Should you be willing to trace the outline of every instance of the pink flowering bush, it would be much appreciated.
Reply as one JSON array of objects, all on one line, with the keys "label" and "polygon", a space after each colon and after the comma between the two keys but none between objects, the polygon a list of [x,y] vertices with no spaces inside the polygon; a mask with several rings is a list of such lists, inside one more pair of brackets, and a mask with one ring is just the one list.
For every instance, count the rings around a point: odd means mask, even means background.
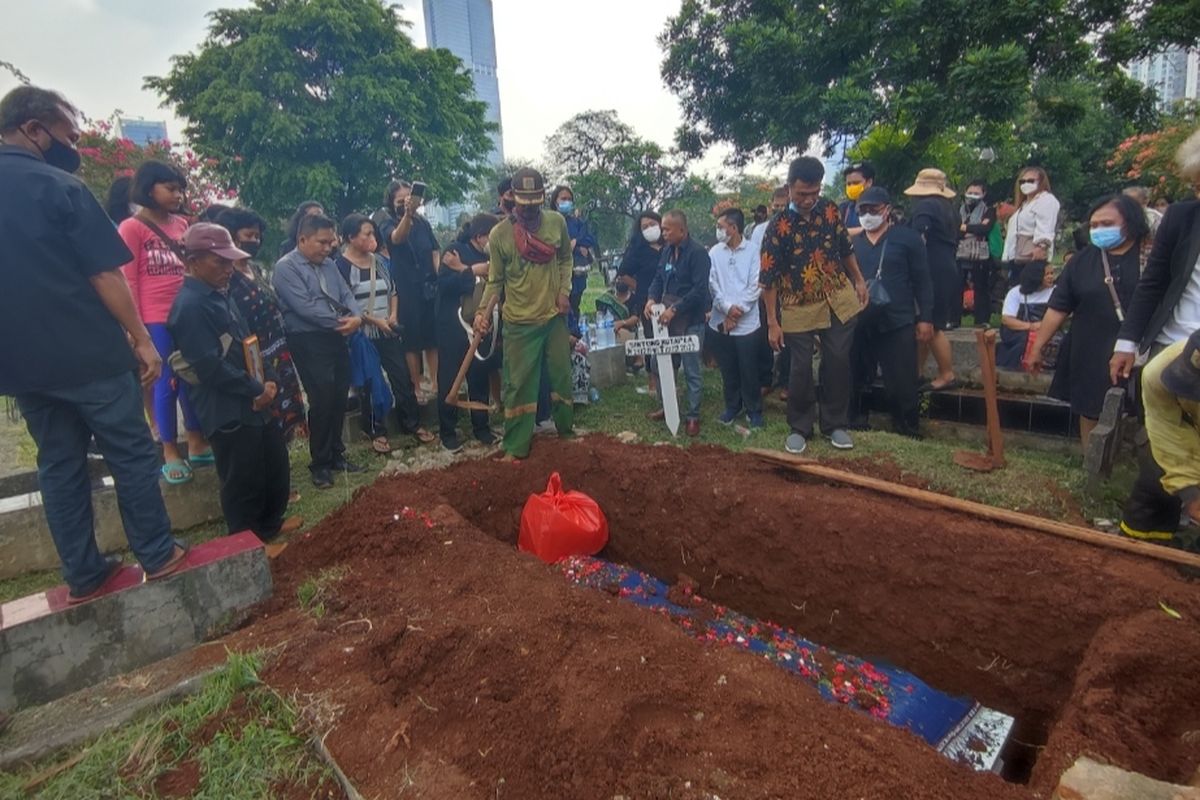
[{"label": "pink flowering bush", "polygon": [[1150,190],[1153,200],[1162,197],[1178,199],[1191,189],[1188,182],[1182,179],[1175,158],[1176,152],[1184,140],[1197,129],[1196,111],[1192,109],[1178,114],[1174,119],[1168,119],[1162,130],[1131,136],[1120,143],[1105,166],[1122,181],[1147,186]]},{"label": "pink flowering bush", "polygon": [[184,213],[194,216],[210,204],[233,201],[238,193],[219,178],[217,159],[201,159],[191,149],[172,144],[168,141],[154,142],[141,146],[116,135],[115,126],[110,119],[92,122],[84,131],[77,145],[83,161],[77,174],[101,201],[105,198],[112,183],[118,177],[131,176],[142,163],[149,160],[159,160],[174,164],[188,177],[188,184]]}]

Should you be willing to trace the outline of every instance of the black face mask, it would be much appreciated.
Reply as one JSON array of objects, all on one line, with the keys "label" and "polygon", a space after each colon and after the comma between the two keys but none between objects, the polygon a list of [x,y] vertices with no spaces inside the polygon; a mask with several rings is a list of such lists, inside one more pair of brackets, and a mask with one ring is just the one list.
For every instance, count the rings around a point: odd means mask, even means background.
[{"label": "black face mask", "polygon": [[529,206],[524,206],[518,211],[518,215],[523,222],[530,223],[536,221],[540,215],[541,207],[537,205],[527,205]]},{"label": "black face mask", "polygon": [[502,199],[501,203],[501,207],[504,211],[508,213],[512,213],[516,206],[515,200],[507,199]]},{"label": "black face mask", "polygon": [[258,253],[261,247],[261,242],[253,241],[249,241],[238,244],[238,249],[239,249],[245,252],[252,258]]},{"label": "black face mask", "polygon": [[72,174],[76,172],[81,166],[81,156],[75,148],[62,142],[47,131],[51,142],[48,148],[44,151],[26,132],[21,133],[38,149],[47,164]]}]

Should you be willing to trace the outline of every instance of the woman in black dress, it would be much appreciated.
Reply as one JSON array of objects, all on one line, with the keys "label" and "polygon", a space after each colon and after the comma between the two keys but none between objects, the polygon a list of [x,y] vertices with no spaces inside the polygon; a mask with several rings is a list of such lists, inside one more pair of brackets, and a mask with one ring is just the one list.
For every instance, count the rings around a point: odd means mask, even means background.
[{"label": "woman in black dress", "polygon": [[[1071,330],[1063,342],[1049,396],[1070,402],[1072,411],[1080,416],[1081,437],[1084,447],[1100,415],[1105,394],[1110,387],[1109,362],[1122,320],[1139,278],[1142,263],[1151,240],[1145,215],[1135,200],[1123,195],[1113,195],[1098,201],[1089,215],[1091,243],[1068,261],[1052,295],[1029,359],[1030,371],[1036,371],[1043,363],[1043,349],[1068,317],[1072,317]],[[1111,288],[1106,278],[1106,262]]]}]

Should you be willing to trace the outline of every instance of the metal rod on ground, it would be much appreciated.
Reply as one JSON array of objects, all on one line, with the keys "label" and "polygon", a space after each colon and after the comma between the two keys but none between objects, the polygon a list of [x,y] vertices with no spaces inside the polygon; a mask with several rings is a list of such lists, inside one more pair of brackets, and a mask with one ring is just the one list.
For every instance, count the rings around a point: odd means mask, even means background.
[{"label": "metal rod on ground", "polygon": [[[491,411],[490,405],[469,400],[462,400],[459,396],[460,389],[483,338],[480,334],[473,332],[471,338],[470,345],[444,401],[449,405],[471,410]],[[498,296],[494,296],[481,310],[485,317],[490,317],[498,301]]]},{"label": "metal rod on ground", "polygon": [[759,449],[750,449],[746,451],[764,460],[812,476],[856,486],[997,522],[1001,522],[1109,549],[1200,569],[1200,555],[1103,533],[1094,530],[995,507],[823,466],[814,461],[779,452]]}]

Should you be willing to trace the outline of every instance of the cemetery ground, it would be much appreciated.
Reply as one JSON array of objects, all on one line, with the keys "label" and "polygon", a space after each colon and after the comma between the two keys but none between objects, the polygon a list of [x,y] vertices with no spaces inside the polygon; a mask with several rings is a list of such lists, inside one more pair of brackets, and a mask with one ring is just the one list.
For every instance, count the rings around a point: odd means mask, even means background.
[{"label": "cemetery ground", "polygon": [[[465,454],[460,465],[434,448],[405,448],[387,464],[396,475],[374,478],[383,463],[356,440],[352,457],[375,468],[320,494],[308,483],[303,449],[294,450],[294,476],[307,524],[274,564],[276,596],[215,646],[231,652],[228,663],[199,695],[147,715],[84,746],[0,776],[0,796],[75,797],[340,797],[344,794],[305,742],[319,734],[364,797],[637,797],[850,796],[961,797],[1045,797],[1074,756],[1086,752],[1164,780],[1185,782],[1199,757],[1200,720],[1166,714],[1168,708],[1200,708],[1200,690],[1183,668],[1196,659],[1200,591],[1169,567],[784,473],[737,450],[779,447],[787,431],[779,399],[768,400],[767,429],[748,435],[706,419],[701,439],[676,438],[643,416],[652,403],[635,381],[604,390],[600,402],[577,413],[578,442],[538,436],[531,460],[511,466]],[[698,593],[753,617],[787,626],[829,647],[902,666],[937,687],[1014,715],[1016,724],[1005,780],[954,764],[908,733],[820,700],[810,686],[742,652],[698,645],[662,620],[607,594],[569,586],[558,571],[514,550],[523,499],[542,489],[551,470],[598,501],[609,517],[611,539],[603,557],[643,569],[671,585],[694,580]],[[1076,450],[1009,447],[1007,468],[988,474],[967,472],[951,462],[954,450],[978,445],[873,432],[856,434],[856,449],[844,454],[818,439],[806,454],[840,468],[1075,524],[1116,517],[1131,475],[1127,470],[1088,493]],[[0,584],[4,599],[58,582],[46,573]],[[719,375],[707,371],[704,408],[719,409]],[[224,532],[216,523],[186,533],[193,543]]]}]

